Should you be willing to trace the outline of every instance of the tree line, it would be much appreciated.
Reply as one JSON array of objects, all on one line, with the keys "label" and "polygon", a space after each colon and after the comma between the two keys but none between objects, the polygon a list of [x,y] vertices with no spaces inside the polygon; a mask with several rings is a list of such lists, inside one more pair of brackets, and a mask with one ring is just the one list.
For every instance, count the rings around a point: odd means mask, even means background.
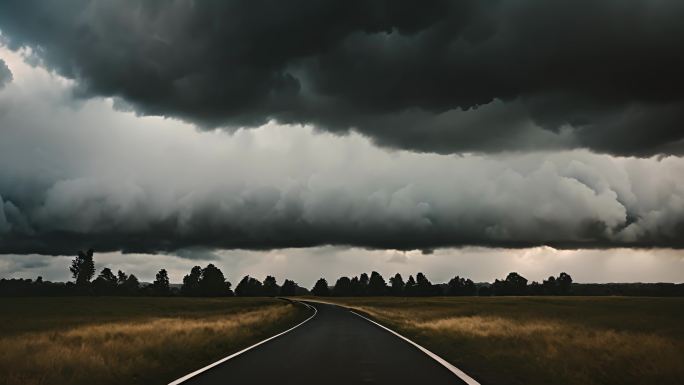
[{"label": "tree line", "polygon": [[511,272],[502,280],[497,279],[492,283],[476,283],[468,278],[455,276],[446,283],[434,284],[422,273],[411,275],[405,280],[399,272],[387,280],[379,273],[374,271],[369,275],[365,273],[351,278],[345,276],[338,278],[332,287],[324,278],[318,279],[310,291],[298,285],[295,281],[287,279],[279,286],[274,276],[269,275],[262,281],[250,276],[243,277],[234,289],[221,270],[211,263],[204,267],[194,266],[184,278],[181,286],[171,285],[165,268],[158,271],[153,282],[149,284],[141,283],[135,275],[118,270],[116,274],[108,267],[103,268],[95,278],[94,250],[80,251],[69,267],[74,282],[48,282],[39,277],[35,280],[25,279],[0,279],[0,296],[66,296],[70,295],[125,296],[170,296],[175,295],[197,297],[243,296],[288,296],[303,295],[348,297],[359,296],[404,296],[408,297],[453,296],[597,295],[684,296],[684,284],[664,283],[641,283],[581,284],[573,283],[571,276],[564,272],[540,282],[531,282],[516,272]]},{"label": "tree line", "polygon": [[458,276],[454,277],[444,284],[434,284],[422,273],[417,273],[415,278],[411,274],[405,282],[403,277],[398,273],[388,279],[389,283],[377,272],[373,271],[370,276],[364,273],[357,277],[350,278],[344,276],[339,278],[331,288],[323,277],[317,281],[311,291],[313,295],[320,296],[400,296],[486,296],[495,295],[499,296],[514,295],[571,295],[572,279],[568,273],[562,273],[557,277],[552,276],[540,283],[534,282],[528,285],[528,280],[513,271],[503,280],[495,280],[493,284],[483,283],[477,284],[470,279]]},{"label": "tree line", "polygon": [[171,296],[175,295],[199,297],[242,296],[285,296],[306,295],[310,292],[288,278],[279,286],[274,276],[268,276],[262,281],[246,275],[238,284],[233,292],[231,283],[226,279],[222,271],[212,263],[204,267],[194,266],[188,274],[184,276],[182,285],[178,287],[171,286],[167,270],[162,268],[156,273],[154,281],[148,284],[141,283],[135,275],[118,270],[116,274],[108,267],[103,268],[95,277],[94,250],[79,251],[79,253],[71,262],[69,269],[73,278],[73,282],[48,282],[39,277],[34,281],[29,279],[0,279],[0,296],[58,296],[81,295],[112,296]]}]

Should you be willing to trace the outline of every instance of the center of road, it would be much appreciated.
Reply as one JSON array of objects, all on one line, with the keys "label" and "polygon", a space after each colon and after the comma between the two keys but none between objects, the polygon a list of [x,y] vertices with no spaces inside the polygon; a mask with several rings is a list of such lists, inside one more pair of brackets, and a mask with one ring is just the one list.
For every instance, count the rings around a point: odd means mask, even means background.
[{"label": "center of road", "polygon": [[435,354],[395,332],[359,314],[339,306],[320,302],[296,301],[312,310],[312,315],[296,326],[176,380],[168,385],[214,385],[230,383],[243,385],[254,384],[309,384],[344,385],[358,383],[370,384],[377,383],[407,384],[428,383],[432,385],[449,384],[479,385],[476,381]]}]

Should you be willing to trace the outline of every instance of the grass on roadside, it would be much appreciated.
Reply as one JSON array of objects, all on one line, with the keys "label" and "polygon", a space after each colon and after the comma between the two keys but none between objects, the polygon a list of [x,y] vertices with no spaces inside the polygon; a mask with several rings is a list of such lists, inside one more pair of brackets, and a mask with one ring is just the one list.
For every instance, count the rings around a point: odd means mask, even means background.
[{"label": "grass on roadside", "polygon": [[527,297],[463,298],[345,298],[332,301],[356,308],[430,349],[466,371],[484,384],[564,384],[569,385],[616,384],[684,384],[684,298],[629,298]]},{"label": "grass on roadside", "polygon": [[222,357],[294,325],[309,315],[304,309],[275,299],[260,298],[256,299],[232,298],[219,299],[189,298],[6,298],[0,300],[3,311],[0,318],[0,385],[74,384],[164,384]]}]

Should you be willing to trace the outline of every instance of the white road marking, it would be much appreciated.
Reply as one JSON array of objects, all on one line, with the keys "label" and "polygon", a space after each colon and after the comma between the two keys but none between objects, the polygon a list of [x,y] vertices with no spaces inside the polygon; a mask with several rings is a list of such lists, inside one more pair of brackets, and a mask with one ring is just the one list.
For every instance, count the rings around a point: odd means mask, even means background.
[{"label": "white road marking", "polygon": [[439,363],[450,371],[462,380],[469,385],[480,385],[478,382],[461,370],[451,364],[439,356],[418,344],[398,333],[360,314],[350,310],[350,312],[382,328],[407,342],[417,348],[424,353]]},{"label": "white road marking", "polygon": [[315,317],[318,311],[315,307],[303,302],[297,301],[293,301],[303,304],[309,308],[314,310],[314,314],[305,320],[289,329],[282,332],[259,342],[240,351],[230,355],[204,367],[182,377],[168,384],[169,385],[177,385],[182,383],[193,377],[210,369],[225,362],[250,350],[254,348],[278,337],[291,331],[305,323]]}]

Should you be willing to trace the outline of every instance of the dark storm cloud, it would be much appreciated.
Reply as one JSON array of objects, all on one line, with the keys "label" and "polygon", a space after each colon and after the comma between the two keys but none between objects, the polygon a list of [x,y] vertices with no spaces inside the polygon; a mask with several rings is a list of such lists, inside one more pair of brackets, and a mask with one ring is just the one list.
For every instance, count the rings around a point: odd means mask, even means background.
[{"label": "dark storm cloud", "polygon": [[186,259],[216,260],[215,248],[264,249],[329,245],[422,250],[427,255],[440,247],[472,245],[506,247],[549,245],[563,248],[660,247],[683,248],[684,212],[684,159],[676,157],[626,158],[591,153],[584,150],[455,156],[381,150],[359,135],[339,136],[313,133],[311,127],[270,125],[229,135],[222,132],[198,132],[182,122],[153,118],[142,118],[114,109],[115,100],[92,99],[84,103],[71,103],[72,83],[21,62],[20,56],[12,53],[7,59],[18,80],[0,90],[0,253],[72,254],[76,250],[92,246],[99,251],[172,252]]},{"label": "dark storm cloud", "polygon": [[684,49],[684,2],[672,0],[447,1],[118,1],[68,1],[54,2],[18,0],[0,3],[0,28],[11,47],[30,46],[46,64],[68,78],[76,79],[82,96],[103,95],[120,97],[142,114],[176,117],[207,127],[256,126],[273,118],[282,123],[309,123],[339,133],[354,128],[386,146],[434,152],[524,150],[532,148],[584,148],[618,154],[683,153],[684,119]]},{"label": "dark storm cloud", "polygon": [[[212,255],[201,250],[216,248],[266,249],[326,245],[349,245],[370,248],[414,249],[431,250],[442,247],[473,245],[516,248],[543,245],[563,248],[660,247],[684,248],[680,234],[684,228],[684,192],[672,185],[673,178],[684,175],[684,162],[673,159],[619,165],[585,152],[533,159],[507,158],[495,161],[471,158],[439,166],[439,161],[424,159],[419,166],[411,166],[416,160],[393,160],[392,170],[369,169],[364,175],[330,173],[322,170],[284,184],[277,179],[263,180],[261,186],[249,186],[252,182],[231,177],[231,182],[206,182],[202,187],[169,179],[161,186],[150,186],[148,171],[143,171],[128,183],[91,176],[57,181],[45,190],[32,189],[34,199],[9,193],[4,198],[4,217],[0,213],[0,253],[70,254],[78,248],[93,247],[100,251],[149,252],[174,252],[184,258],[210,259]],[[424,168],[440,170],[432,176],[419,176]],[[650,173],[669,172],[675,175],[654,178]],[[477,169],[481,176],[471,177],[472,169]],[[379,155],[379,163],[388,162]],[[158,165],[156,173],[164,173]],[[42,202],[32,206],[31,200]],[[649,184],[648,188],[633,185]]]}]

